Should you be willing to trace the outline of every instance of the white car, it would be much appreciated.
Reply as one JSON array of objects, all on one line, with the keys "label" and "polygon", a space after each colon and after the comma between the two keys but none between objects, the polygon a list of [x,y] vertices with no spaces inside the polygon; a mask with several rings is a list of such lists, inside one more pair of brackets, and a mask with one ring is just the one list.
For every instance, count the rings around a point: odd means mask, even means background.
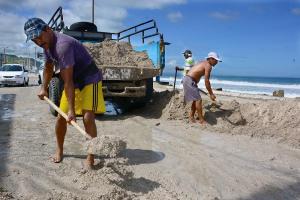
[{"label": "white car", "polygon": [[25,69],[23,65],[17,64],[5,64],[0,67],[0,85],[21,85],[25,86],[28,85],[29,81],[28,70]]}]

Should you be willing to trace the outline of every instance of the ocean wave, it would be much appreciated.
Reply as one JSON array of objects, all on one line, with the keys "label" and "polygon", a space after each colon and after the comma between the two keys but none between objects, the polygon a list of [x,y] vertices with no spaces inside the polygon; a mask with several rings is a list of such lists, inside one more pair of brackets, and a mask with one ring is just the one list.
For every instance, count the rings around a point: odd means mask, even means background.
[{"label": "ocean wave", "polygon": [[[287,84],[269,83],[258,83],[243,81],[234,81],[215,79],[211,79],[211,84],[218,85],[238,86],[252,87],[256,87],[260,88],[264,87],[265,88],[270,88],[287,89],[291,89],[300,90],[300,84]],[[161,80],[171,82],[169,83],[173,84],[174,80],[173,76],[168,78],[161,78]],[[201,79],[198,85],[204,85],[204,79]],[[176,79],[176,85],[181,83],[181,79]]]},{"label": "ocean wave", "polygon": [[[216,88],[220,87],[221,88],[225,91],[236,93],[253,94],[261,94],[270,95],[272,96],[274,90],[279,89],[283,89],[285,93],[285,97],[291,97],[289,98],[299,97],[300,95],[300,84],[279,84],[273,83],[275,84],[267,83],[256,83],[244,81],[232,81],[215,79],[211,79],[211,81],[212,87]],[[165,77],[160,79],[163,81],[167,81],[171,85],[173,85],[174,81],[174,77]],[[176,88],[181,89],[182,89],[181,79],[176,79]],[[200,88],[205,88],[205,84],[203,79],[202,78],[198,84],[199,89]]]},{"label": "ocean wave", "polygon": [[289,89],[293,89],[300,90],[300,84],[286,84],[268,83],[258,83],[243,81],[233,81],[223,80],[215,79],[211,79],[211,83],[214,84],[226,85],[239,86],[244,86],[249,87],[247,86],[254,87],[259,87],[272,88]]},{"label": "ocean wave", "polygon": [[[272,92],[264,91],[250,91],[238,90],[228,89],[224,89],[225,92],[239,93],[246,94],[254,94],[267,95],[272,96],[273,94]],[[285,92],[284,97],[293,98],[295,98],[300,96],[300,94],[294,93],[286,93]]]}]

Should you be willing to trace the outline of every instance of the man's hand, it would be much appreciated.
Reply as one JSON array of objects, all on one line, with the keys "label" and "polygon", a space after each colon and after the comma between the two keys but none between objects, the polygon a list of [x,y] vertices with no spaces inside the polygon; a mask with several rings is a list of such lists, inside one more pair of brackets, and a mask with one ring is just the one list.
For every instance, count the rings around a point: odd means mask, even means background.
[{"label": "man's hand", "polygon": [[210,94],[210,97],[212,101],[215,101],[216,97],[214,94]]},{"label": "man's hand", "polygon": [[68,113],[68,117],[67,121],[70,125],[71,121],[75,121],[76,123],[76,115],[74,111],[70,111],[69,109]]},{"label": "man's hand", "polygon": [[185,68],[181,68],[177,66],[176,67],[175,69],[178,71],[183,71],[184,69]]},{"label": "man's hand", "polygon": [[37,96],[42,100],[44,100],[44,96],[48,97],[48,92],[43,88],[42,87],[38,95]]}]

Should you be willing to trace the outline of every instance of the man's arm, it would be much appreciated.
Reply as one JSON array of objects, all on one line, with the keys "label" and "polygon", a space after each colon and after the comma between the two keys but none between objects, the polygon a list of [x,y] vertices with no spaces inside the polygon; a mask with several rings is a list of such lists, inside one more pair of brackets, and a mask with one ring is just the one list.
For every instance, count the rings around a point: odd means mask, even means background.
[{"label": "man's arm", "polygon": [[216,98],[212,91],[210,82],[209,78],[210,80],[210,75],[212,68],[211,66],[205,66],[205,84],[206,88],[210,95],[210,98],[214,101]]},{"label": "man's arm", "polygon": [[69,111],[68,112],[68,122],[70,122],[72,120],[76,121],[75,114],[75,102],[74,104],[75,98],[75,92],[73,78],[73,66],[67,66],[66,68],[61,70],[60,73],[61,76],[64,82],[64,89],[68,102]]},{"label": "man's arm", "polygon": [[181,68],[178,66],[177,65],[175,69],[178,71],[183,71],[184,69],[185,68]]},{"label": "man's arm", "polygon": [[52,62],[46,61],[43,72],[43,79],[41,89],[39,94],[38,95],[41,100],[43,100],[44,96],[47,96],[48,98],[48,86],[52,77],[53,73],[54,66]]}]

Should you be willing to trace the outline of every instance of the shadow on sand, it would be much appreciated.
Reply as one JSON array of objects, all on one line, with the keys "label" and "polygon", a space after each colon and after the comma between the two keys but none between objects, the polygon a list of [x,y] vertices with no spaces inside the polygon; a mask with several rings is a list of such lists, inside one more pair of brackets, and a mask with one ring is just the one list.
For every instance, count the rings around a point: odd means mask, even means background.
[{"label": "shadow on sand", "polygon": [[[0,164],[0,177],[3,177],[7,176],[8,170],[7,162],[9,158],[10,150],[10,144],[12,124],[12,114],[13,114],[16,97],[16,95],[14,94],[0,94]],[[6,189],[2,188],[3,182],[2,178],[0,180],[0,193]]]},{"label": "shadow on sand", "polygon": [[135,165],[144,164],[154,163],[162,160],[165,158],[165,154],[163,152],[159,152],[150,150],[132,149],[127,149],[123,151],[121,155],[122,156],[128,159],[128,163],[131,165]]},{"label": "shadow on sand", "polygon": [[133,116],[140,116],[146,118],[157,119],[161,117],[163,113],[163,110],[169,102],[172,97],[175,93],[168,91],[165,91],[161,92],[155,92],[153,95],[152,99],[148,102],[142,105],[130,101],[130,99],[125,98],[111,99],[107,101],[106,102],[106,106],[107,110],[105,114],[101,115],[97,115],[96,118],[98,120],[120,120],[132,117]]},{"label": "shadow on sand", "polygon": [[239,198],[239,200],[265,200],[276,199],[293,200],[300,199],[300,182],[298,179],[298,181],[294,183],[288,184],[282,187],[281,188],[270,185],[267,185],[256,192],[251,194],[247,197],[243,198]]}]

